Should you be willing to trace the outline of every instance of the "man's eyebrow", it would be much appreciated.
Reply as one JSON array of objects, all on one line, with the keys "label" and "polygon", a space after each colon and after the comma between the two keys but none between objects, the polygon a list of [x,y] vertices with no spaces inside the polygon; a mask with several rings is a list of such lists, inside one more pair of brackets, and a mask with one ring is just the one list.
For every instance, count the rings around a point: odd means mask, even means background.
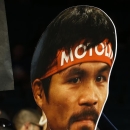
[{"label": "man's eyebrow", "polygon": [[[80,74],[83,75],[88,73],[83,69],[78,66],[74,66],[76,67],[67,68],[67,69],[60,72],[61,75],[66,77]],[[109,71],[111,67],[110,66],[106,64],[107,65],[105,65],[98,70],[98,73],[101,73],[105,71]]]},{"label": "man's eyebrow", "polygon": [[60,74],[66,77],[66,76],[70,76],[78,74],[83,74],[84,72],[84,70],[78,67],[73,67],[71,68],[70,68],[66,70],[60,72]]},{"label": "man's eyebrow", "polygon": [[106,64],[106,65],[101,68],[98,72],[101,73],[105,71],[109,71],[111,67],[110,66]]}]

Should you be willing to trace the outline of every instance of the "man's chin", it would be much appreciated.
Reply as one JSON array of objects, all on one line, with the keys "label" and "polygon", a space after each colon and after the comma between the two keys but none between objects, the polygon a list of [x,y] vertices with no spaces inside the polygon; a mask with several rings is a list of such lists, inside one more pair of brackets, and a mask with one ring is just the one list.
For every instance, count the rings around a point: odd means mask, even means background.
[{"label": "man's chin", "polygon": [[69,130],[94,130],[95,126],[94,122],[90,120],[84,120],[80,121],[77,121],[72,124]]}]

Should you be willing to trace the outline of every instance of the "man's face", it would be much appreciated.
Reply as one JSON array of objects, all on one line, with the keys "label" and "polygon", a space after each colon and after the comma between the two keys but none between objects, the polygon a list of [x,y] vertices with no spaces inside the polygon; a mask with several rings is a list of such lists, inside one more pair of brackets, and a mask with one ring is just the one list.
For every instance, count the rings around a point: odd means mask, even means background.
[{"label": "man's face", "polygon": [[46,100],[42,107],[47,117],[48,123],[51,130],[94,130],[96,123],[97,120],[107,96],[108,84],[108,80],[110,69],[110,68],[106,63],[98,62],[85,62],[87,63],[83,63],[75,65],[74,65],[60,72],[53,75],[50,84],[49,92],[48,101]]}]

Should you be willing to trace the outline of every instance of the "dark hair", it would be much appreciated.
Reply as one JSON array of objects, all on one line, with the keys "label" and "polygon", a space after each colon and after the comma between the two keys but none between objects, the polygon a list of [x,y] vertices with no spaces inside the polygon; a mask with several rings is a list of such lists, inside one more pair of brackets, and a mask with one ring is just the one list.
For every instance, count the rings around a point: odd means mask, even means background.
[{"label": "dark hair", "polygon": [[[59,49],[63,49],[63,48],[69,51],[70,46],[71,47],[77,42],[83,39],[87,40],[86,41],[85,44],[88,40],[90,43],[88,48],[93,47],[100,43],[101,42],[107,37],[112,44],[113,52],[115,52],[116,37],[115,36],[115,29],[113,24],[109,17],[102,11],[98,8],[91,6],[75,6],[67,9],[63,11],[51,22],[42,35],[38,43],[37,47],[33,56],[31,67],[31,81],[32,83],[34,79],[42,77],[49,69],[50,66],[52,62],[56,57],[57,50]],[[50,78],[48,78],[43,80],[44,88],[46,96],[47,96],[49,85]]]}]

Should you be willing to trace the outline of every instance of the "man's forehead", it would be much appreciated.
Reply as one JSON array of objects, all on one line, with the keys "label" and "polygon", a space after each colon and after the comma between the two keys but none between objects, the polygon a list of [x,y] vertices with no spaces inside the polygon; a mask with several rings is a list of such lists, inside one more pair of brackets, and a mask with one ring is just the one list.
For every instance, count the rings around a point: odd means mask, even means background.
[{"label": "man's forehead", "polygon": [[[92,68],[92,65],[94,70],[94,68],[98,70],[96,71],[101,71],[110,70],[111,67],[109,67],[111,66],[106,63],[100,62],[82,62],[84,63],[77,64],[69,67],[57,73],[61,73],[59,74],[64,75],[69,72],[70,73],[76,73],[74,74],[81,72],[79,73],[86,71],[92,71],[90,70],[89,69],[90,65]],[[86,66],[87,64],[87,68]]]}]

